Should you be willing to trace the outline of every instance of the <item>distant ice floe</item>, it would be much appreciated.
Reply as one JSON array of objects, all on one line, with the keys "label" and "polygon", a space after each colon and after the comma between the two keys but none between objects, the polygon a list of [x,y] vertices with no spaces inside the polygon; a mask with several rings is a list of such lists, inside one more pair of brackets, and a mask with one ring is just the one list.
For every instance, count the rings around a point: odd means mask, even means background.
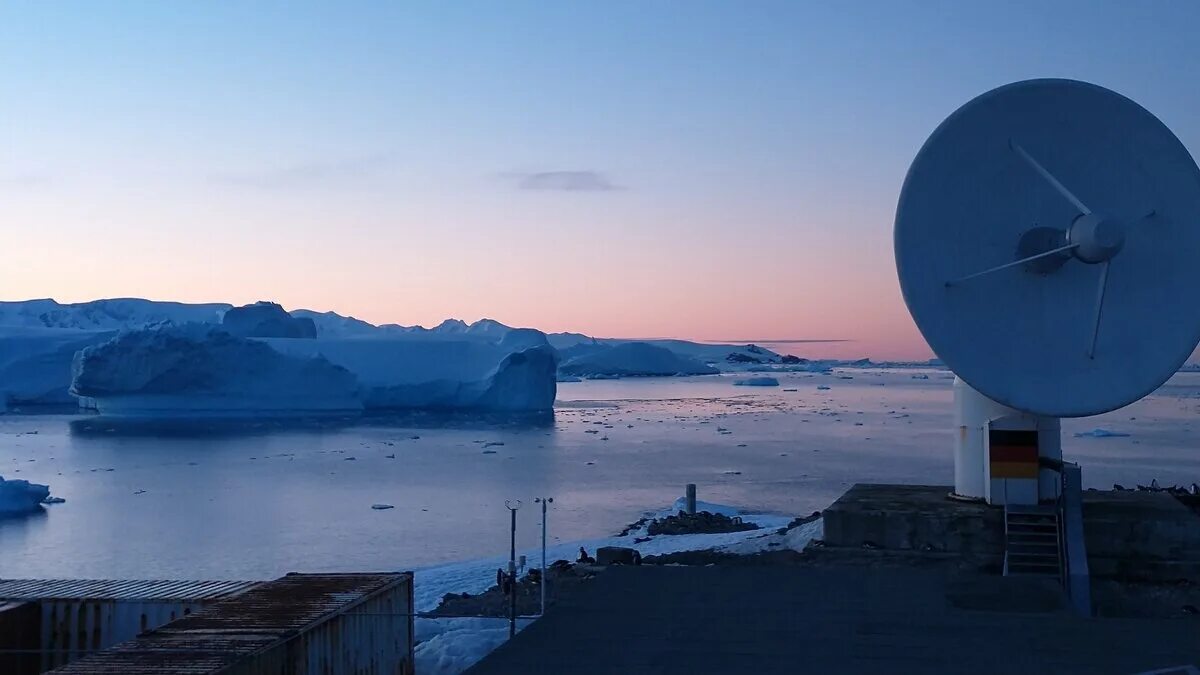
[{"label": "distant ice floe", "polygon": [[750,378],[738,380],[733,383],[736,386],[751,386],[770,387],[779,386],[779,381],[773,377],[752,377]]},{"label": "distant ice floe", "polygon": [[49,496],[50,488],[46,485],[31,483],[25,480],[6,480],[0,475],[0,517],[16,515],[37,511],[41,509],[41,505]]},{"label": "distant ice floe", "polygon": [[1092,430],[1083,432],[1077,432],[1073,435],[1078,438],[1090,437],[1095,438],[1124,437],[1128,437],[1132,434],[1114,431],[1101,428],[1096,428]]},{"label": "distant ice floe", "polygon": [[826,385],[818,385],[816,389],[820,391],[830,390],[831,388],[830,386]]}]

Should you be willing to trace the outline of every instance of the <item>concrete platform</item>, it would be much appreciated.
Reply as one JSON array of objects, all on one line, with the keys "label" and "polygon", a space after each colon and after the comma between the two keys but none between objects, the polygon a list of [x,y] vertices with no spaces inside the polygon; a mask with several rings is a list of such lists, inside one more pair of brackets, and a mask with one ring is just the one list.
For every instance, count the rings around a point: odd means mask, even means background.
[{"label": "concrete platform", "polygon": [[[920,486],[873,484],[855,484],[824,512],[825,542],[832,549],[860,550],[865,548],[954,559],[960,564],[985,569],[999,569],[1004,552],[1002,507],[950,499],[951,486]],[[1083,519],[1089,566],[1093,577],[1156,582],[1172,582],[1185,579],[1200,583],[1200,516],[1166,492],[1104,491],[1089,490],[1083,493]]]},{"label": "concrete platform", "polygon": [[943,569],[779,566],[735,567],[639,567],[610,568],[468,671],[469,675],[643,673],[693,675],[704,673],[829,673],[1118,674],[1126,675],[1188,664],[1200,666],[1200,621],[1196,617],[1176,619],[1090,619],[1076,616],[1052,604],[1025,601],[1050,597],[1024,585],[1032,581],[994,578],[989,586],[961,582]]},{"label": "concrete platform", "polygon": [[1083,518],[1089,566],[1094,577],[1167,582],[1185,579],[1200,583],[1200,516],[1168,493],[1136,491],[1084,491],[1083,496]]},{"label": "concrete platform", "polygon": [[824,540],[828,546],[857,549],[873,548],[891,551],[949,553],[981,567],[998,567],[1003,562],[1003,508],[989,506],[983,503],[952,500],[948,496],[953,490],[952,486],[929,486],[870,484],[856,484],[824,511]]}]

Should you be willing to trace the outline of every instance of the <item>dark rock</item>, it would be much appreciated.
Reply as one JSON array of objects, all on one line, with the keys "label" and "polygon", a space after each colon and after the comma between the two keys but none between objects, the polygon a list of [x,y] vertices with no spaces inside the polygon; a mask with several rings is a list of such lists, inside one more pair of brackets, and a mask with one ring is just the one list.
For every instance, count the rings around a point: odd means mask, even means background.
[{"label": "dark rock", "polygon": [[783,355],[781,361],[784,364],[801,364],[808,363],[808,360],[792,355]]},{"label": "dark rock", "polygon": [[637,565],[641,563],[641,554],[636,550],[631,548],[621,547],[601,547],[597,549],[596,558],[597,565],[613,565],[617,564],[626,565]]},{"label": "dark rock", "polygon": [[734,517],[702,511],[695,514],[688,514],[680,510],[677,515],[670,516],[652,521],[647,528],[648,534],[653,535],[701,534],[735,532],[759,529],[759,525],[743,522],[740,517]]},{"label": "dark rock", "polygon": [[760,359],[738,352],[727,354],[726,361],[732,363],[753,363],[757,364],[762,362]]}]

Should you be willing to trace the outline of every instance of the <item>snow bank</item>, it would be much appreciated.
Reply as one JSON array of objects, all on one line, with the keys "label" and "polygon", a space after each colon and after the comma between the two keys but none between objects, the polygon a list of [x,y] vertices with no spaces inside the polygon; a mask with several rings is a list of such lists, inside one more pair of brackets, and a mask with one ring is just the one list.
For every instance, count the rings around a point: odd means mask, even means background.
[{"label": "snow bank", "polygon": [[49,486],[32,483],[25,480],[6,480],[0,475],[0,516],[20,514],[32,512],[39,510],[41,502],[49,496]]},{"label": "snow bank", "polygon": [[697,360],[679,355],[666,348],[643,342],[630,342],[611,346],[598,346],[586,349],[565,361],[558,370],[563,374],[569,376],[594,377],[598,376],[621,377],[691,375],[717,374],[718,370]]},{"label": "snow bank", "polygon": [[308,340],[270,339],[263,341],[284,354],[307,357],[320,355],[356,374],[363,387],[363,399],[366,407],[376,409],[403,409],[407,408],[518,411],[542,411],[552,409],[557,390],[556,379],[557,356],[541,332],[525,329],[510,329],[498,340],[422,334],[369,339],[339,338]]},{"label": "snow bank", "polygon": [[736,386],[761,386],[770,387],[779,386],[779,381],[773,377],[752,377],[746,379],[738,380],[733,383]]},{"label": "snow bank", "polygon": [[[466,618],[416,618],[415,623],[415,638],[418,642],[415,651],[415,672],[425,675],[458,675],[508,640],[509,627],[507,618]],[[532,621],[528,619],[516,621],[518,633]]]},{"label": "snow bank", "polygon": [[[635,548],[644,556],[683,551],[712,549],[742,555],[788,548],[799,551],[811,540],[823,536],[823,525],[820,519],[778,534],[792,520],[786,516],[743,512],[735,507],[698,501],[696,510],[741,517],[744,521],[759,524],[760,529],[732,533],[652,536],[646,541],[634,544],[634,539],[647,537],[645,525],[625,535],[556,544],[547,548],[547,563],[560,559],[575,560],[580,546],[593,554],[601,546],[617,546]],[[427,675],[458,675],[507,640],[507,619],[489,618],[417,618],[415,627],[417,672]],[[434,610],[446,593],[481,593],[495,584],[495,570],[507,564],[507,555],[488,559],[460,562],[418,570],[415,574],[414,600],[416,612]],[[670,507],[642,515],[652,519],[674,514],[684,508],[685,500],[681,498]],[[540,548],[517,552],[525,555],[531,567],[540,565]],[[524,628],[531,620],[518,620],[518,630]]]},{"label": "snow bank", "polygon": [[[635,529],[625,536],[616,536],[555,544],[547,547],[547,563],[560,559],[575,561],[581,545],[594,555],[596,548],[604,546],[618,546],[636,549],[644,556],[683,551],[720,548],[759,538],[789,524],[792,518],[782,515],[744,512],[735,507],[697,501],[697,510],[731,516],[740,516],[744,521],[758,524],[762,529],[727,533],[650,536],[646,542],[634,543],[634,539],[647,537],[646,526]],[[495,569],[507,565],[508,558],[506,554],[492,558],[444,564],[415,571],[414,603],[417,611],[422,612],[434,610],[444,595],[451,592],[481,593],[495,584]],[[685,502],[681,497],[668,508],[642,514],[648,518],[653,519],[675,514],[684,508]],[[540,548],[517,551],[518,555],[525,554],[531,565],[540,564],[541,552]]]},{"label": "snow bank", "polygon": [[70,393],[87,398],[101,413],[117,415],[186,415],[227,414],[252,411],[303,412],[361,409],[358,382],[353,374],[319,356],[300,358],[283,355],[262,342],[234,336],[216,327],[202,324],[187,324],[122,333],[102,344],[86,347],[76,355]]}]

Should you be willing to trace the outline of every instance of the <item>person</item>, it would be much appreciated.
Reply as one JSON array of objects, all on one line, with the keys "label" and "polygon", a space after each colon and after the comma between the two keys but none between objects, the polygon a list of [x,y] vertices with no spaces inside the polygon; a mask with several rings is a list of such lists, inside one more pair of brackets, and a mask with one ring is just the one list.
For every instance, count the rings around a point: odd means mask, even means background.
[{"label": "person", "polygon": [[577,559],[577,563],[586,564],[594,564],[595,560],[593,557],[589,556],[585,548],[581,546],[579,550],[579,556]]}]

